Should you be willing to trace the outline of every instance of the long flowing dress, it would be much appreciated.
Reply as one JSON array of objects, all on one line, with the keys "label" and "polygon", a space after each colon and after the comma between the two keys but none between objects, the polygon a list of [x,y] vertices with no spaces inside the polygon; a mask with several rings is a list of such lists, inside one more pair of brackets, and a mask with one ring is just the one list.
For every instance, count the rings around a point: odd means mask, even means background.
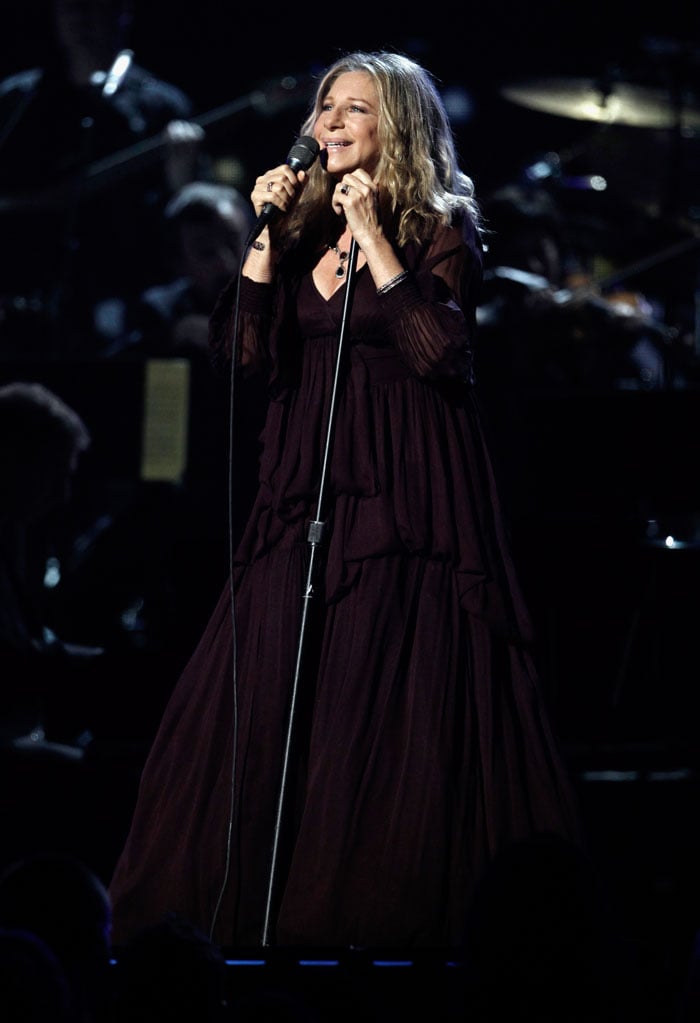
[{"label": "long flowing dress", "polygon": [[[496,850],[510,842],[545,830],[579,840],[576,802],[532,663],[530,622],[516,579],[470,375],[471,348],[482,261],[477,233],[468,221],[440,230],[431,245],[408,245],[401,254],[409,275],[379,296],[366,266],[354,272],[348,316],[344,286],[326,300],[315,287],[309,260],[277,286],[242,280],[237,317],[233,281],[211,318],[214,355],[229,354],[234,321],[246,358],[270,358],[270,406],[262,437],[259,492],[218,605],[173,693],[144,769],[131,829],[111,882],[115,945],[168,910],[179,912],[228,946],[444,947],[459,944],[473,888]],[[325,460],[331,394],[335,393],[330,454]],[[324,523],[320,534],[309,534],[309,522]],[[321,510],[317,504],[322,474],[325,480]]]}]

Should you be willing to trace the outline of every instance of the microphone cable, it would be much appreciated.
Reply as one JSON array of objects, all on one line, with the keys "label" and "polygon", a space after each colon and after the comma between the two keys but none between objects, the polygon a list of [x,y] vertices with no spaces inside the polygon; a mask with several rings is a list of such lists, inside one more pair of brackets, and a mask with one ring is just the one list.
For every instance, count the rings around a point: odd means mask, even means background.
[{"label": "microphone cable", "polygon": [[237,639],[235,613],[235,592],[233,574],[234,534],[233,513],[234,457],[233,459],[236,367],[238,343],[240,294],[243,265],[249,247],[247,243],[242,253],[237,275],[231,345],[228,421],[228,466],[227,499],[230,609],[232,643],[231,674],[233,704],[231,770],[229,811],[226,832],[226,848],[224,872],[210,924],[209,937],[213,941],[213,934],[230,874],[231,858],[231,848],[235,803],[238,732],[237,653]]}]

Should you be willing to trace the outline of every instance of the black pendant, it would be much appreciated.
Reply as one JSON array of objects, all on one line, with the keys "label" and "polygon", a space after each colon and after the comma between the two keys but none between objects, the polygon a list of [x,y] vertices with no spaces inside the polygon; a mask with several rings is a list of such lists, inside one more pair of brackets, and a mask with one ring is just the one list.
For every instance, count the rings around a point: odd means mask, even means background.
[{"label": "black pendant", "polygon": [[334,251],[339,260],[339,264],[335,271],[336,278],[341,279],[345,276],[345,269],[343,265],[344,261],[347,260],[349,253],[346,251],[341,251],[338,246],[328,246],[333,251]]}]

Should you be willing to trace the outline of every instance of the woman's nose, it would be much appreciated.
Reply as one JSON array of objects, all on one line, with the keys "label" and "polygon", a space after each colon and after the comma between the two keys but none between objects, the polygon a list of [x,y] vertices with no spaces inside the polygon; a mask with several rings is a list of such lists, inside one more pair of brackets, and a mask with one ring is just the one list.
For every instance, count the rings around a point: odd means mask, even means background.
[{"label": "woman's nose", "polygon": [[338,108],[334,108],[325,112],[324,121],[325,126],[330,129],[336,127],[342,126],[342,111]]}]

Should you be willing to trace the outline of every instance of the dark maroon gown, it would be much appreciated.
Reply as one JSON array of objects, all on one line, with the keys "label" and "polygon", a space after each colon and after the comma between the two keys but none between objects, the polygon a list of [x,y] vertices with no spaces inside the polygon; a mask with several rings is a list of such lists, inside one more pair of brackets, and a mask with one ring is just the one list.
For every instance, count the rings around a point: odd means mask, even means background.
[{"label": "dark maroon gown", "polygon": [[[503,844],[546,830],[578,840],[577,808],[531,663],[529,620],[514,573],[470,377],[470,356],[482,253],[472,226],[443,228],[430,246],[409,245],[401,254],[409,276],[379,296],[366,266],[356,271],[343,352],[321,514],[326,533],[315,549],[300,671],[296,670],[309,559],[308,522],[319,518],[317,501],[346,288],[324,300],[308,271],[285,275],[279,288],[242,279],[237,355],[271,356],[270,407],[263,434],[259,494],[235,556],[232,576],[170,700],[144,770],[132,825],[111,884],[115,946],[170,909],[184,915],[225,946],[451,946],[459,943],[472,890],[486,864]],[[231,352],[234,282],[211,318],[214,354]],[[286,756],[291,689],[296,691],[291,742]],[[277,803],[284,773],[284,803]]]}]

